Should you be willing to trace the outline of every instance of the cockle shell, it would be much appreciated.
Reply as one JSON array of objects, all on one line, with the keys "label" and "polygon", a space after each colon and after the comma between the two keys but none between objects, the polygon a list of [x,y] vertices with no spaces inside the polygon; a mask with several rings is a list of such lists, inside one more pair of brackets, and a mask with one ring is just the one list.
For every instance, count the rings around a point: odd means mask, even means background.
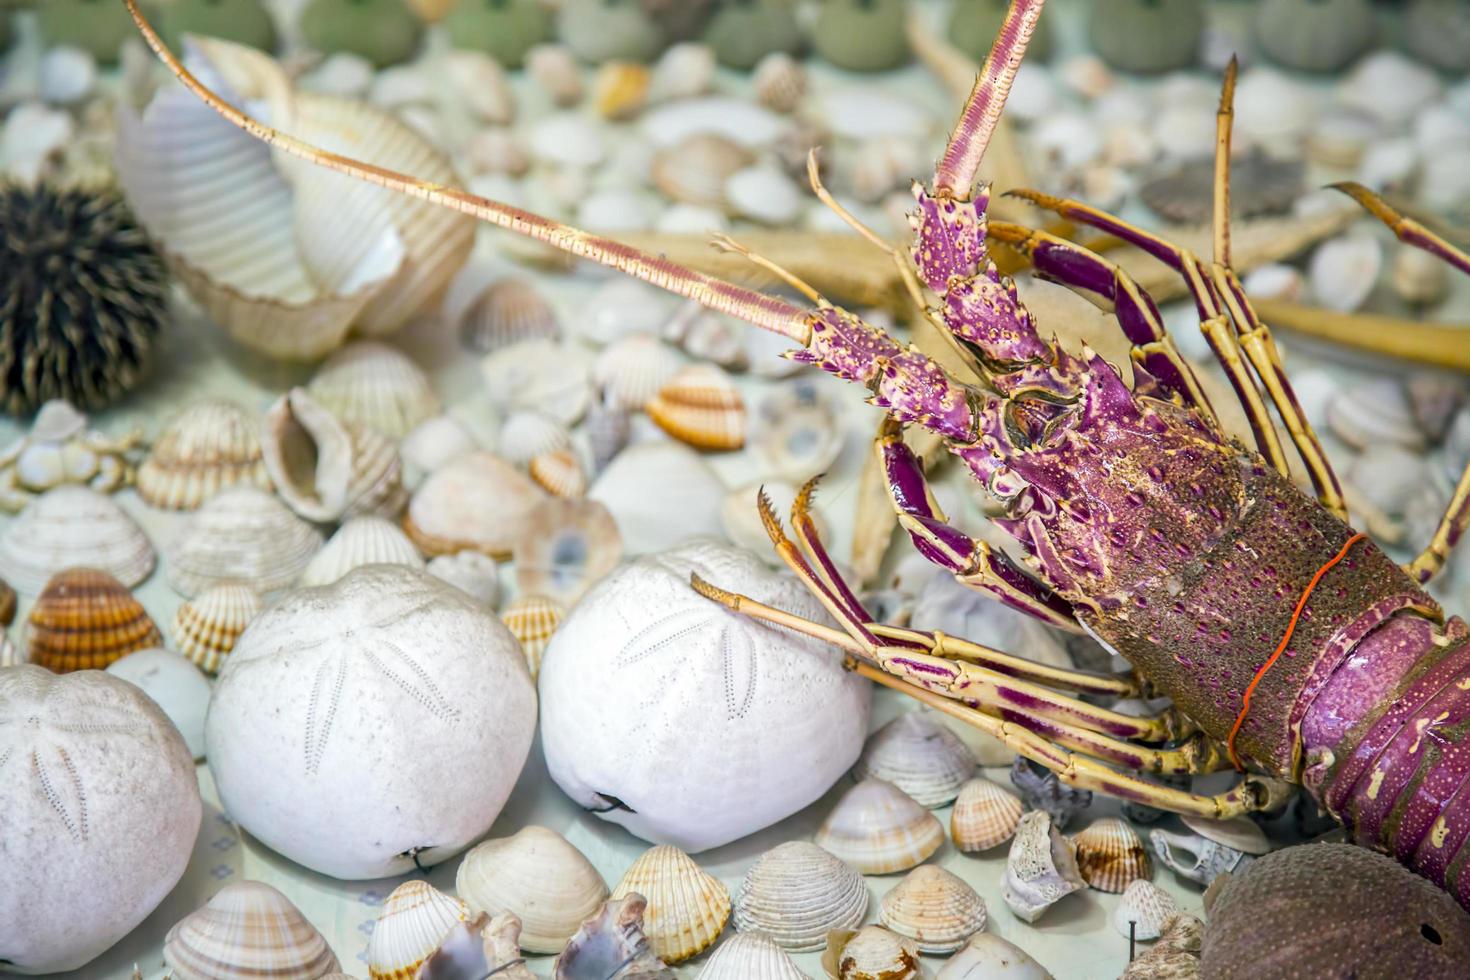
[{"label": "cockle shell", "polygon": [[831,980],[918,980],[923,974],[918,946],[910,939],[877,925],[868,925],[855,932],[839,929],[828,934],[826,947],[821,960],[824,971]]},{"label": "cockle shell", "polygon": [[274,496],[250,485],[235,485],[212,496],[185,524],[168,556],[167,571],[170,583],[179,594],[192,598],[212,586],[231,581],[241,581],[264,595],[291,585],[323,543],[321,533],[298,517]]},{"label": "cockle shell", "polygon": [[768,935],[758,932],[740,932],[723,941],[710,956],[698,976],[698,980],[812,980],[800,970],[785,951]]},{"label": "cockle shell", "polygon": [[745,445],[746,410],[739,392],[723,371],[713,365],[701,364],[683,369],[662,386],[655,397],[645,405],[645,410],[657,425],[671,436],[696,448],[710,450],[735,450]]},{"label": "cockle shell", "polygon": [[426,476],[456,458],[480,448],[478,441],[465,425],[451,415],[444,414],[430,417],[417,425],[399,442],[398,449],[404,468],[406,483],[414,487]]},{"label": "cockle shell", "polygon": [[985,851],[1013,838],[1025,808],[1020,798],[1006,788],[983,777],[977,777],[970,780],[961,788],[951,813],[951,836],[957,849],[964,852]]},{"label": "cockle shell", "polygon": [[935,816],[891,783],[868,777],[846,792],[819,828],[814,838],[816,843],[864,874],[889,874],[915,867],[934,853],[944,843],[944,829]]},{"label": "cockle shell", "polygon": [[579,498],[585,495],[588,485],[587,477],[575,452],[568,450],[559,450],[535,456],[528,465],[528,473],[535,482],[549,493],[558,498]]},{"label": "cockle shell", "polygon": [[546,496],[533,482],[499,457],[479,450],[457,458],[433,474],[415,492],[403,517],[403,529],[420,550],[431,556],[473,549],[495,558],[508,557],[522,521]]},{"label": "cockle shell", "polygon": [[723,208],[725,204],[725,182],[731,176],[755,162],[755,155],[734,140],[718,135],[705,133],[693,135],[674,145],[657,151],[651,165],[650,176],[654,185],[671,200],[682,203]]},{"label": "cockle shell", "polygon": [[762,475],[776,476],[795,481],[802,481],[826,471],[842,452],[846,430],[841,421],[843,416],[835,401],[826,394],[826,387],[813,383],[814,379],[803,378],[784,383],[761,400],[751,418],[747,443],[751,454],[761,468]]},{"label": "cockle shell", "polygon": [[824,947],[827,933],[835,929],[857,929],[864,921],[869,901],[868,887],[859,873],[822,848],[806,841],[791,841],[764,853],[746,873],[733,911],[737,930],[767,934],[783,948],[797,952],[812,952]]},{"label": "cockle shell", "polygon": [[643,931],[643,922],[647,901],[641,894],[631,894],[623,899],[604,902],[597,914],[584,922],[554,962],[552,980],[676,980],[676,974],[655,956]]},{"label": "cockle shell", "polygon": [[149,576],[155,564],[155,552],[142,529],[112,498],[84,486],[62,485],[37,496],[9,525],[0,539],[0,575],[20,593],[38,594],[55,573],[74,567],[96,568],[114,575],[126,587],[136,586]]},{"label": "cockle shell", "polygon": [[982,932],[976,934],[946,962],[936,975],[936,980],[1053,980],[1053,976],[1025,951],[995,934]]},{"label": "cockle shell", "polygon": [[59,673],[88,669],[102,669],[131,652],[160,645],[163,639],[149,614],[125,586],[108,572],[87,568],[73,568],[57,573],[46,585],[29,611],[24,637],[30,662]]},{"label": "cockle shell", "polygon": [[126,655],[110,664],[105,671],[136,685],[158,704],[179,731],[194,758],[198,760],[204,757],[203,727],[211,692],[210,683],[197,666],[178,654],[158,647],[149,647]]},{"label": "cockle shell", "polygon": [[1008,855],[1003,891],[1004,901],[1018,917],[1028,922],[1034,922],[1053,904],[1067,895],[1088,887],[1077,866],[1074,845],[1058,831],[1045,811],[1033,810],[1022,816]]},{"label": "cockle shell", "polygon": [[975,772],[976,760],[968,747],[945,725],[920,711],[914,710],[898,716],[871,737],[853,770],[856,779],[874,778],[890,782],[920,804],[931,809],[943,806],[955,799],[961,788]]},{"label": "cockle shell", "polygon": [[1365,379],[1353,387],[1337,393],[1328,404],[1326,415],[1328,424],[1334,434],[1356,449],[1365,450],[1375,445],[1390,444],[1417,451],[1425,446],[1425,437],[1414,416],[1412,406],[1401,382],[1396,378],[1380,377]]},{"label": "cockle shell", "polygon": [[466,310],[460,324],[460,336],[465,345],[475,351],[486,353],[526,340],[537,339],[557,340],[560,336],[560,326],[555,312],[547,301],[527,279],[513,276],[502,279],[488,286]]},{"label": "cockle shell", "polygon": [[603,349],[593,363],[591,376],[594,384],[609,404],[623,409],[635,411],[641,410],[658,396],[660,391],[680,370],[684,360],[678,353],[651,334],[635,333],[618,339]]},{"label": "cockle shell", "polygon": [[588,498],[603,503],[615,517],[628,554],[640,555],[674,547],[692,537],[721,535],[723,528],[721,509],[726,490],[719,477],[704,459],[684,445],[668,441],[637,443],[620,452],[601,473],[589,491]]},{"label": "cockle shell", "polygon": [[498,601],[500,592],[498,564],[495,560],[476,551],[466,551],[438,556],[430,560],[426,567],[428,573],[454,586],[487,606],[494,608]]},{"label": "cockle shell", "polygon": [[210,399],[190,404],[167,424],[138,470],[135,482],[139,496],[153,507],[192,511],[220,489],[243,481],[269,491],[271,482],[262,457],[258,423],[232,402]]},{"label": "cockle shell", "polygon": [[896,933],[914,940],[922,953],[943,954],[954,952],[972,935],[984,928],[987,916],[985,903],[974,889],[952,873],[934,865],[920,865],[907,875],[883,897],[880,903],[880,922]]},{"label": "cockle shell", "polygon": [[672,845],[657,845],[640,855],[611,892],[614,900],[636,893],[648,900],[644,929],[654,953],[666,963],[675,964],[697,955],[717,940],[731,914],[731,902],[728,890],[723,883],[700,868],[690,856]]},{"label": "cockle shell", "polygon": [[779,113],[792,113],[797,109],[806,93],[807,85],[806,73],[800,62],[784,52],[774,52],[767,55],[757,64],[752,73],[752,79],[757,99],[764,107]]},{"label": "cockle shell", "polygon": [[438,948],[455,924],[469,919],[469,910],[465,902],[445,894],[423,880],[409,880],[398,886],[389,895],[369,937],[366,954],[369,975],[372,980],[413,980],[419,966]]},{"label": "cockle shell", "polygon": [[517,915],[522,922],[521,947],[533,953],[559,953],[584,921],[595,914],[610,894],[606,883],[585,856],[556,831],[531,824],[510,837],[487,840],[465,854],[457,872],[455,889],[473,911],[498,915],[508,912]]},{"label": "cockle shell", "polygon": [[340,965],[324,938],[286,897],[272,886],[258,881],[240,881],[225,886],[201,908],[182,919],[169,930],[164,942],[164,961],[178,980],[247,980],[264,976],[284,980],[316,980],[338,970]]},{"label": "cockle shell", "polygon": [[543,89],[556,105],[564,107],[575,104],[582,98],[584,90],[581,68],[576,57],[565,46],[552,44],[540,44],[527,51],[525,62],[527,74]]},{"label": "cockle shell", "polygon": [[1105,892],[1121,893],[1135,880],[1150,878],[1152,869],[1148,853],[1139,835],[1126,821],[1116,818],[1100,818],[1072,837],[1078,869],[1084,879],[1092,887]]},{"label": "cockle shell", "polygon": [[146,919],[182,878],[200,829],[201,803],[193,759],[180,734],[154,701],[135,686],[99,670],[58,675],[32,664],[0,668],[0,730],[5,731],[5,754],[13,759],[0,783],[0,806],[9,847],[0,888],[0,943],[9,969],[38,974],[78,969],[116,943]]},{"label": "cockle shell", "polygon": [[406,355],[394,347],[378,342],[362,341],[350,344],[337,351],[323,363],[307,385],[307,390],[316,401],[341,420],[370,426],[391,439],[400,439],[421,422],[439,412],[441,403],[426,374]]},{"label": "cockle shell", "polygon": [[1139,940],[1153,940],[1161,934],[1164,922],[1179,911],[1173,898],[1166,892],[1146,879],[1137,879],[1128,884],[1112,916],[1113,927],[1124,936]]},{"label": "cockle shell", "polygon": [[501,615],[501,620],[520,645],[533,681],[538,677],[544,653],[566,613],[565,607],[553,599],[538,595],[523,595],[508,605]]},{"label": "cockle shell", "polygon": [[275,402],[266,414],[262,432],[262,448],[266,467],[282,499],[299,515],[315,522],[332,522],[354,513],[395,515],[403,504],[402,470],[396,446],[379,431],[361,423],[341,421],[302,388],[295,388]]},{"label": "cockle shell", "polygon": [[553,498],[540,503],[527,517],[522,530],[513,546],[512,556],[516,567],[517,586],[522,593],[548,596],[567,605],[573,604],[592,586],[616,567],[623,554],[621,535],[610,512],[597,501]]},{"label": "cockle shell", "polygon": [[589,378],[591,355],[580,347],[543,338],[523,341],[505,346],[489,354],[481,363],[481,370],[492,405],[505,414],[518,409],[536,409],[567,425],[575,424],[585,412],[591,397]]},{"label": "cockle shell", "polygon": [[417,549],[400,528],[391,522],[379,517],[359,516],[344,523],[312,558],[303,571],[297,585],[303,587],[326,585],[336,581],[353,569],[368,564],[395,564],[421,570],[425,565]]},{"label": "cockle shell", "polygon": [[225,582],[208,588],[180,605],[173,621],[172,634],[175,648],[207,673],[217,673],[241,634],[263,607],[260,596],[250,585],[233,582]]}]

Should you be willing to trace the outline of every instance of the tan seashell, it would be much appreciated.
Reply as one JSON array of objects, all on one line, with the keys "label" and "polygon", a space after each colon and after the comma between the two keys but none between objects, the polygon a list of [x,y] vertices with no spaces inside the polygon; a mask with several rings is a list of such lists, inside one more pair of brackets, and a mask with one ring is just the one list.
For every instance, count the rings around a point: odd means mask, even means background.
[{"label": "tan seashell", "polygon": [[918,710],[901,715],[886,725],[870,738],[853,770],[854,777],[860,779],[871,777],[890,782],[923,806],[933,809],[951,802],[974,772],[976,761],[971,751],[947,726]]},{"label": "tan seashell", "polygon": [[812,980],[800,970],[785,951],[767,934],[756,932],[741,932],[724,941],[715,949],[698,975],[698,980]]},{"label": "tan seashell", "polygon": [[730,896],[724,884],[701,869],[688,854],[670,845],[658,845],[644,852],[627,871],[612,892],[612,899],[616,900],[634,893],[642,895],[648,900],[644,930],[656,955],[666,963],[675,964],[697,955],[717,940],[731,914]]},{"label": "tan seashell", "polygon": [[732,140],[715,134],[695,134],[670,147],[657,151],[651,163],[650,176],[655,186],[671,200],[682,203],[723,208],[726,204],[724,188],[729,177],[753,164],[756,160],[751,151]]},{"label": "tan seashell", "polygon": [[648,66],[632,62],[608,61],[599,68],[594,78],[592,92],[594,106],[599,114],[605,118],[615,120],[628,119],[641,111],[648,102],[652,73]]},{"label": "tan seashell", "polygon": [[594,384],[602,393],[607,403],[615,407],[633,411],[642,410],[680,370],[685,362],[681,356],[651,334],[634,333],[614,341],[601,352],[593,363],[591,376]]},{"label": "tan seashell", "polygon": [[562,498],[579,498],[585,495],[588,488],[588,479],[575,453],[570,450],[561,450],[535,456],[529,463],[528,472],[535,482],[554,496]]},{"label": "tan seashell", "polygon": [[921,865],[904,877],[880,902],[880,922],[897,934],[914,939],[922,953],[945,954],[956,951],[973,935],[985,927],[987,916],[985,903],[973,888],[952,873],[934,865]]},{"label": "tan seashell", "polygon": [[522,521],[547,496],[529,479],[499,457],[479,450],[459,457],[431,475],[414,494],[402,519],[403,529],[423,553],[432,556],[474,549],[496,559],[508,557]]},{"label": "tan seashell", "polygon": [[481,369],[492,406],[505,415],[524,408],[538,410],[566,425],[573,425],[583,416],[591,400],[589,377],[591,354],[579,346],[542,338],[522,341],[502,348],[486,356],[481,363]]},{"label": "tan seashell", "polygon": [[0,579],[0,626],[9,626],[14,620],[16,613],[18,600],[16,591],[6,582]]},{"label": "tan seashell", "polygon": [[242,881],[227,885],[199,909],[180,920],[168,932],[164,942],[164,959],[175,980],[315,980],[338,971],[341,966],[322,936],[281,892],[260,881]]},{"label": "tan seashell", "polygon": [[440,401],[427,376],[406,354],[386,344],[364,341],[347,345],[327,359],[308,384],[307,391],[316,401],[340,420],[370,426],[391,439],[400,439],[419,423],[440,411]]},{"label": "tan seashell", "polygon": [[460,335],[464,344],[472,350],[487,353],[521,341],[535,339],[559,339],[561,332],[556,312],[528,279],[512,276],[500,280],[488,286],[466,310],[460,322]]},{"label": "tan seashell", "polygon": [[543,826],[526,826],[511,837],[487,840],[468,852],[459,866],[454,887],[474,911],[493,914],[514,913],[522,921],[521,948],[536,953],[559,953],[585,920],[595,915],[610,893],[605,883],[588,859],[561,835]]},{"label": "tan seashell", "polygon": [[303,389],[297,387],[276,401],[266,414],[261,438],[265,464],[282,499],[299,515],[317,522],[332,522],[350,514],[397,514],[406,496],[402,486],[402,468],[395,445],[379,431],[359,423],[341,421]]},{"label": "tan seashell", "polygon": [[38,594],[55,574],[71,567],[89,567],[109,572],[130,588],[146,579],[155,565],[155,552],[142,529],[112,498],[84,486],[64,485],[52,489],[35,498],[7,527],[0,541],[0,575],[20,593]]},{"label": "tan seashell", "polygon": [[556,44],[542,44],[531,48],[527,53],[525,59],[526,72],[546,93],[556,105],[565,107],[575,104],[583,98],[584,88],[580,64],[575,55],[566,47]]},{"label": "tan seashell", "polygon": [[799,107],[806,94],[807,84],[806,73],[800,62],[783,52],[774,52],[765,56],[754,68],[752,78],[757,99],[761,105],[776,112],[792,113]]},{"label": "tan seashell", "polygon": [[857,931],[835,930],[829,934],[821,962],[826,975],[833,980],[918,980],[923,974],[918,946],[912,941],[878,925],[868,925]]},{"label": "tan seashell", "polygon": [[712,365],[702,364],[689,367],[674,376],[644,408],[660,428],[675,438],[697,448],[709,450],[737,450],[745,444],[746,410],[740,394],[723,371]]},{"label": "tan seashell", "polygon": [[137,472],[136,485],[139,496],[149,505],[163,509],[194,510],[221,488],[244,482],[269,490],[272,483],[263,463],[258,423],[232,402],[209,399],[189,405],[167,424]]},{"label": "tan seashell", "polygon": [[604,505],[592,500],[553,498],[538,505],[528,516],[513,548],[518,590],[523,594],[547,596],[569,606],[574,603],[594,584],[616,567],[623,554],[622,539],[615,520]]},{"label": "tan seashell", "polygon": [[1127,886],[1112,916],[1113,926],[1121,935],[1139,940],[1151,940],[1159,937],[1166,922],[1179,911],[1174,899],[1166,892],[1148,880],[1136,879]]},{"label": "tan seashell", "polygon": [[297,585],[304,587],[326,585],[336,581],[355,568],[369,564],[398,564],[421,570],[425,565],[417,549],[400,528],[390,521],[374,516],[358,516],[344,523],[312,558],[302,573]]},{"label": "tan seashell", "polygon": [[1025,808],[1019,797],[1008,789],[983,777],[977,777],[968,781],[961,789],[951,813],[951,836],[957,849],[969,853],[983,851],[997,846],[1013,838]]},{"label": "tan seashell", "polygon": [[162,645],[161,634],[144,608],[122,583],[106,572],[87,568],[74,568],[60,572],[49,581],[29,611],[25,633],[29,661],[57,673],[88,669],[102,669],[134,651]]},{"label": "tan seashell", "polygon": [[507,460],[518,465],[529,465],[532,459],[550,453],[570,450],[572,446],[571,434],[565,425],[555,418],[535,410],[523,410],[512,413],[503,424],[498,442],[500,454]]},{"label": "tan seashell", "polygon": [[263,595],[291,586],[322,543],[322,534],[290,511],[277,497],[249,485],[235,485],[211,497],[186,523],[168,555],[169,582],[178,593],[191,598],[212,586],[232,581],[244,582]]},{"label": "tan seashell", "polygon": [[760,932],[770,936],[783,948],[797,952],[811,952],[823,948],[828,932],[835,929],[855,929],[863,923],[869,902],[868,887],[860,874],[824,849],[807,841],[792,841],[765,852],[746,873],[734,908],[736,928],[742,932]]},{"label": "tan seashell", "polygon": [[1090,886],[1103,892],[1122,893],[1132,881],[1150,878],[1152,868],[1146,847],[1137,833],[1126,821],[1116,818],[1101,818],[1072,836],[1079,871]]},{"label": "tan seashell", "polygon": [[1002,895],[1006,903],[1017,916],[1027,922],[1034,922],[1054,903],[1069,894],[1087,887],[1077,867],[1074,845],[1056,829],[1045,810],[1032,810],[1023,815],[1009,851]]},{"label": "tan seashell", "polygon": [[179,606],[173,622],[172,632],[175,649],[205,671],[212,674],[218,672],[244,630],[264,607],[260,597],[248,584],[225,582],[206,589],[193,599],[186,601]]},{"label": "tan seashell", "polygon": [[717,62],[713,50],[707,45],[694,42],[679,42],[666,49],[653,67],[649,95],[650,102],[661,102],[693,98],[709,91],[717,71]]},{"label": "tan seashell", "polygon": [[373,980],[413,980],[420,964],[435,952],[456,923],[468,920],[469,910],[465,902],[445,894],[423,880],[409,880],[400,885],[390,893],[369,937],[366,954],[369,977]]},{"label": "tan seashell", "polygon": [[[510,129],[488,128],[475,133],[468,141],[464,151],[471,174],[503,175],[509,177],[522,177],[529,171],[531,164],[530,156],[520,139]],[[462,329],[462,333],[468,346],[475,347],[474,343]]]},{"label": "tan seashell", "polygon": [[935,816],[891,783],[869,777],[847,791],[824,821],[814,837],[816,843],[863,874],[888,874],[917,866],[934,853],[944,841],[944,829]]},{"label": "tan seashell", "polygon": [[532,678],[537,678],[542,657],[554,634],[565,615],[565,608],[551,598],[535,595],[524,595],[509,604],[501,615],[501,620],[520,643]]},{"label": "tan seashell", "polygon": [[1395,253],[1391,267],[1391,283],[1397,296],[1411,305],[1424,306],[1436,304],[1444,299],[1449,290],[1449,277],[1448,266],[1439,258],[1413,246],[1403,245]]},{"label": "tan seashell", "polygon": [[505,126],[513,122],[516,115],[516,99],[505,70],[498,61],[481,51],[455,48],[444,56],[444,68],[448,81],[479,122],[492,125]]}]

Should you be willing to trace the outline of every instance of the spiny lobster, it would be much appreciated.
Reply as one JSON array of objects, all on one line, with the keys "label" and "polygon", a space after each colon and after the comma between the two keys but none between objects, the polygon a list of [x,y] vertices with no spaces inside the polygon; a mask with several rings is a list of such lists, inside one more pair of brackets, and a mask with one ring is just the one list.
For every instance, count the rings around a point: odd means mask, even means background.
[{"label": "spiny lobster", "polygon": [[[807,621],[696,579],[694,588],[739,612],[827,640],[845,650],[853,669],[973,724],[1072,784],[1180,813],[1220,818],[1279,807],[1297,783],[1347,826],[1356,842],[1391,854],[1470,904],[1470,629],[1421,590],[1470,523],[1470,470],[1465,473],[1427,550],[1403,569],[1347,523],[1339,484],[1293,393],[1269,330],[1256,316],[1230,264],[1229,177],[1234,68],[1227,72],[1218,118],[1213,259],[1209,262],[1086,204],[1020,191],[1040,207],[1144,249],[1182,276],[1198,309],[1202,330],[1251,421],[1254,450],[1225,434],[1191,367],[1175,349],[1153,300],[1108,259],[1059,236],[987,219],[989,187],[975,187],[978,168],[1045,0],[1014,0],[928,188],[915,183],[914,244],[907,257],[840,208],[810,166],[813,192],[899,265],[907,289],[984,384],[962,384],[922,351],[902,345],[762,257],[722,241],[782,278],[813,303],[805,309],[521,210],[317,149],[250,118],[206,89],[161,43],[131,0],[126,1],[150,45],[186,86],[232,123],[279,149],[342,173],[481,218],[626,273],[790,339],[800,348],[787,355],[867,388],[888,419],[877,443],[893,505],[917,550],[965,584],[1056,627],[1084,631],[1128,660],[1134,672],[1111,676],[1049,667],[940,633],[876,624],[828,556],[809,515],[810,484],[792,509],[793,541],[764,499],[760,511],[776,548],[842,628]],[[1132,347],[1132,385],[1091,350],[1075,356],[1042,337],[1009,278],[999,275],[987,252],[987,237],[1012,244],[1046,277],[1082,292],[1112,311]],[[947,524],[901,431],[906,424],[928,428],[1005,507],[999,524],[1028,556],[1020,564]],[[1341,186],[1402,238],[1470,273],[1470,257],[1354,184]],[[1189,776],[1233,767],[1245,775],[1232,789],[1204,796],[1159,784],[1144,775]],[[1157,695],[1170,697],[1172,708],[1140,718],[1082,700]],[[1294,485],[1268,398],[1311,477],[1316,499]]]}]

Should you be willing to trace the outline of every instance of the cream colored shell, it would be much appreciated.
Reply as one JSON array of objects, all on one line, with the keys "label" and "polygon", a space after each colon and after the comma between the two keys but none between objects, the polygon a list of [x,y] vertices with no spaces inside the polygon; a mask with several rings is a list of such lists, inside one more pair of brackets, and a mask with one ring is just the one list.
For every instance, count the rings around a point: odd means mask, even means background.
[{"label": "cream colored shell", "polygon": [[169,930],[164,943],[164,959],[176,980],[256,980],[265,976],[275,980],[316,980],[338,970],[340,964],[322,936],[281,892],[260,881],[240,881],[225,886],[200,908],[179,921]]},{"label": "cream colored shell", "polygon": [[1148,851],[1140,837],[1130,824],[1123,820],[1109,817],[1095,820],[1087,827],[1072,836],[1079,871],[1090,886],[1105,892],[1122,893],[1134,880],[1150,878],[1152,868]]},{"label": "cream colored shell", "polygon": [[366,954],[369,976],[375,980],[413,980],[420,964],[436,951],[455,923],[468,920],[469,910],[463,901],[445,894],[423,880],[409,880],[398,886],[388,897],[369,937]]},{"label": "cream colored shell", "polygon": [[1139,879],[1131,882],[1126,888],[1113,913],[1112,922],[1115,930],[1123,936],[1145,941],[1158,938],[1161,934],[1165,923],[1179,911],[1177,904],[1169,894],[1148,880]]},{"label": "cream colored shell", "polygon": [[885,780],[892,783],[922,805],[932,809],[953,801],[974,772],[976,761],[971,751],[949,727],[918,709],[898,716],[870,738],[853,771],[855,777],[861,779],[870,777]]},{"label": "cream colored shell", "polygon": [[913,941],[879,925],[868,925],[857,931],[837,930],[829,934],[826,947],[821,960],[824,971],[831,980],[917,980],[924,975],[918,947]]},{"label": "cream colored shell", "polygon": [[184,525],[168,557],[168,578],[175,591],[192,598],[211,586],[230,581],[241,581],[263,594],[283,589],[295,581],[322,543],[321,533],[291,512],[278,498],[253,486],[239,485],[225,489],[208,500]]},{"label": "cream colored shell", "polygon": [[86,567],[108,572],[131,589],[149,576],[155,564],[155,552],[144,531],[112,498],[84,486],[62,485],[37,496],[8,526],[0,540],[0,576],[20,593],[37,595],[54,575],[71,567]]},{"label": "cream colored shell", "polygon": [[423,570],[424,562],[414,545],[397,525],[378,516],[357,516],[345,522],[313,557],[304,570],[297,584],[303,587],[325,585],[336,581],[353,569],[367,564],[395,564]]},{"label": "cream colored shell", "polygon": [[659,390],[681,370],[684,360],[678,353],[653,335],[645,333],[634,333],[616,340],[599,353],[592,367],[592,381],[611,406],[632,411],[641,410],[658,395]]},{"label": "cream colored shell", "polygon": [[586,857],[557,832],[540,826],[526,826],[511,837],[487,840],[468,852],[459,867],[454,888],[473,911],[498,915],[508,912],[517,916],[522,922],[520,946],[534,953],[559,953],[583,922],[593,916],[610,894],[606,884]]},{"label": "cream colored shell", "polygon": [[969,937],[986,927],[987,911],[984,901],[972,887],[954,874],[935,865],[921,865],[913,870],[882,898],[880,905],[880,922],[900,935],[914,939],[922,953],[947,954],[959,949]]},{"label": "cream colored shell", "polygon": [[232,402],[209,399],[189,405],[167,424],[138,470],[136,484],[139,496],[152,507],[192,511],[220,489],[243,481],[269,491],[271,483],[263,461],[257,421]]},{"label": "cream colored shell", "polygon": [[466,346],[475,351],[486,353],[524,340],[540,338],[556,339],[560,334],[557,316],[547,301],[528,280],[518,277],[508,277],[489,285],[467,309],[460,323],[460,335]]},{"label": "cream colored shell", "polygon": [[396,446],[381,432],[361,423],[341,420],[298,387],[277,400],[267,412],[262,429],[262,446],[266,467],[282,499],[303,518],[318,522],[333,522],[353,513],[396,515],[406,497],[402,487],[402,470]]},{"label": "cream colored shell", "polygon": [[881,780],[869,778],[860,782],[845,793],[817,831],[814,841],[863,874],[887,874],[915,867],[934,853],[944,841],[944,830],[936,817],[892,784]]},{"label": "cream colored shell", "polygon": [[768,935],[783,948],[797,952],[810,952],[822,949],[828,932],[835,929],[857,929],[864,921],[869,903],[869,891],[862,875],[822,848],[806,841],[791,841],[765,852],[747,871],[734,906],[735,927],[742,932],[758,932]]},{"label": "cream colored shell", "polygon": [[340,419],[369,426],[391,439],[400,439],[421,422],[439,412],[441,403],[427,375],[405,354],[396,348],[380,342],[362,341],[344,346],[325,361],[306,387],[314,399]]},{"label": "cream colored shell", "polygon": [[671,845],[658,845],[644,852],[632,865],[611,893],[614,900],[636,893],[648,899],[644,930],[656,955],[666,963],[675,964],[697,955],[717,940],[731,914],[730,895],[724,884],[700,868],[686,853]]},{"label": "cream colored shell", "polygon": [[546,499],[546,494],[523,474],[502,459],[486,452],[477,451],[461,456],[429,476],[411,498],[402,523],[409,537],[425,554],[438,555],[473,549],[495,558],[509,557],[519,528],[534,507]]},{"label": "cream colored shell", "polygon": [[1010,790],[980,775],[969,781],[962,787],[951,812],[951,837],[957,849],[963,852],[975,852],[987,850],[1010,840],[1015,833],[1025,808],[1020,798]]},{"label": "cream colored shell", "polygon": [[553,496],[570,499],[584,497],[588,487],[588,479],[575,452],[568,450],[560,450],[535,456],[528,465],[528,473],[536,483]]},{"label": "cream colored shell", "polygon": [[208,673],[217,673],[238,639],[263,606],[260,596],[248,584],[225,582],[209,588],[179,606],[173,621],[172,633],[175,649]]},{"label": "cream colored shell", "polygon": [[698,980],[812,980],[800,970],[785,951],[767,934],[756,932],[742,932],[731,936],[717,946],[698,975]]},{"label": "cream colored shell", "polygon": [[522,594],[545,595],[567,605],[573,604],[598,581],[616,568],[623,554],[622,541],[616,522],[605,506],[595,500],[552,498],[541,503],[529,515],[512,548],[517,585]]}]

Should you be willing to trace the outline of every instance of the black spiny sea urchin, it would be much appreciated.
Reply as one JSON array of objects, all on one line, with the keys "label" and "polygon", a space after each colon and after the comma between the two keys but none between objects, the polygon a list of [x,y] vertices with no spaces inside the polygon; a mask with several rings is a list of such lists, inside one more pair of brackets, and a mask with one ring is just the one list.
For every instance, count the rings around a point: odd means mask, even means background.
[{"label": "black spiny sea urchin", "polygon": [[52,398],[64,398],[83,410],[104,407],[134,387],[143,375],[166,311],[167,269],[118,193],[112,190],[59,189],[43,185],[36,187],[0,186],[0,407],[12,414],[28,413]]}]

